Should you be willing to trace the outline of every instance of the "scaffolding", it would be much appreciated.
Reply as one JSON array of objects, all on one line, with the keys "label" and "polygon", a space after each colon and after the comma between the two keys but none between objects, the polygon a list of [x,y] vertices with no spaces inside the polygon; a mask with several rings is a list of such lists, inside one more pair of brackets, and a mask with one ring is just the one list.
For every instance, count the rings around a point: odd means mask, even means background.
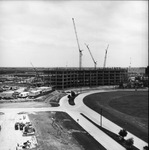
[{"label": "scaffolding", "polygon": [[76,88],[77,87],[89,87],[95,86],[114,85],[119,85],[120,81],[125,81],[126,78],[127,80],[127,69],[117,68],[107,68],[91,69],[87,69],[87,68],[80,70],[79,68],[77,69],[68,69],[56,68],[58,69],[45,70],[44,72],[45,76],[45,80],[49,80],[48,77],[49,75],[50,77],[50,81],[52,86],[53,86],[57,89],[63,89],[72,87]]}]

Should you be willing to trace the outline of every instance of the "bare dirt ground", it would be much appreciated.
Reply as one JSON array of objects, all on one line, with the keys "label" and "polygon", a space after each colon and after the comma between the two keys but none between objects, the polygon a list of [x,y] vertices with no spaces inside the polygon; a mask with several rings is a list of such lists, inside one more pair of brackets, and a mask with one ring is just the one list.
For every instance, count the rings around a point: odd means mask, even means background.
[{"label": "bare dirt ground", "polygon": [[[65,113],[61,112],[40,112],[32,114],[28,114],[31,121],[36,131],[36,137],[38,144],[37,148],[32,148],[32,150],[49,150],[47,149],[54,150],[104,150],[106,149],[102,146],[96,141],[87,133],[69,116]],[[119,96],[115,95],[115,93],[112,95],[107,96],[107,93],[99,93],[101,94],[105,94],[100,97],[96,96],[98,97],[94,97],[93,96],[92,101],[95,105],[94,106],[92,102],[90,105],[94,107],[97,112],[97,109],[100,113],[100,108],[104,108],[103,111],[103,115],[104,115],[108,118],[114,118],[114,122],[122,124],[126,129],[133,130],[137,131],[136,130],[133,125],[128,123],[131,121],[126,122],[124,121],[120,121],[124,112],[118,113],[116,112],[121,111],[115,108],[114,107],[114,106],[119,107],[118,102],[120,102],[121,101],[116,101],[116,98],[118,100],[123,94]],[[11,137],[15,137],[14,134],[14,130],[15,116],[10,112],[9,116],[4,116],[1,112],[0,115],[0,122],[2,118],[3,120],[4,118],[6,124],[5,129],[3,133],[1,131],[0,133],[0,137],[4,132],[9,136],[5,136],[1,142],[6,142],[5,145],[9,144],[11,138],[12,143],[16,143],[17,139]],[[51,104],[42,102],[23,102],[21,103],[1,103],[0,105],[0,109],[3,108],[38,108],[51,107]],[[143,133],[142,131],[144,130],[138,130],[136,134],[138,134],[145,139],[147,138],[146,134],[146,128]],[[140,119],[144,120],[144,118],[146,123],[146,118],[142,116],[142,118],[140,115]],[[100,100],[101,103],[95,103],[96,98],[98,102],[99,98]],[[130,114],[126,113],[128,117],[130,120]],[[125,106],[121,103],[120,103],[123,108]],[[5,149],[2,149],[0,146],[0,150],[3,150]],[[16,148],[12,147],[12,150]],[[135,116],[132,117],[135,118]],[[111,110],[113,111],[108,111]]]},{"label": "bare dirt ground", "polygon": [[[102,146],[93,138],[67,114],[62,112],[38,112],[36,113],[30,113],[32,114],[27,113],[31,122],[35,128],[35,134],[37,141],[38,144],[36,148],[32,148],[31,150],[84,150],[104,150],[106,149]],[[0,113],[0,120],[3,120],[2,130],[0,133],[0,146],[1,144],[0,150],[13,150],[16,148],[16,144],[19,143],[22,139],[22,133],[18,131],[15,131],[14,127],[16,120],[17,115],[11,112],[6,113],[8,114],[4,114]],[[4,103],[0,104],[0,109],[3,108],[8,108],[6,109],[13,108],[42,108],[47,107],[52,105],[42,102],[24,102],[20,103]],[[10,147],[11,144],[11,149]]]},{"label": "bare dirt ground", "polygon": [[[103,147],[90,136],[87,132],[83,130],[83,128],[78,125],[74,120],[65,113],[59,112],[41,112],[43,113],[31,114],[29,116],[35,125],[37,132],[37,140],[39,145],[37,148],[37,150],[48,150],[46,149],[55,150],[101,150],[105,150],[105,148]],[[54,119],[55,121],[52,120]]]}]

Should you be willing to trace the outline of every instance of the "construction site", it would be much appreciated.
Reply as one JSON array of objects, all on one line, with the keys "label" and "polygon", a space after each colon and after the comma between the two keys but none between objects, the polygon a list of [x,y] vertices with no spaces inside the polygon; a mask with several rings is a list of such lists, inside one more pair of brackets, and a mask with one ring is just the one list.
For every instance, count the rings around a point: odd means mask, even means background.
[{"label": "construction site", "polygon": [[[1,85],[6,84],[15,85],[19,84],[29,88],[31,87],[35,87],[46,86],[50,87],[53,89],[58,89],[63,90],[68,88],[89,87],[96,87],[101,86],[112,85],[114,86],[119,85],[122,87],[133,87],[134,89],[134,84],[137,84],[136,83],[141,87],[148,86],[147,81],[148,83],[148,70],[147,72],[148,67],[133,69],[131,67],[131,63],[130,61],[130,66],[127,68],[114,67],[110,68],[106,66],[108,50],[109,48],[109,44],[108,44],[106,49],[105,50],[105,54],[104,58],[103,67],[97,67],[97,61],[95,60],[91,51],[88,44],[85,43],[85,44],[93,62],[94,66],[95,67],[83,67],[82,64],[82,59],[83,51],[80,47],[78,36],[77,32],[74,18],[72,18],[73,25],[77,44],[79,55],[79,66],[77,67],[62,67],[44,68],[40,68],[34,67],[32,63],[31,64],[32,67],[16,68],[3,68],[5,67],[0,68],[0,83]],[[1,90],[3,91],[2,87]]]},{"label": "construction site", "polygon": [[[107,67],[106,64],[109,45],[108,43],[105,53],[103,67],[97,67],[97,62],[94,58],[88,44],[85,44],[88,50],[94,65],[93,67],[82,67],[82,56],[83,51],[80,47],[75,24],[74,18],[72,18],[79,54],[79,67],[59,67],[47,68],[34,67],[31,62],[31,67],[16,67],[12,68],[2,67],[0,69],[0,132],[0,150],[28,150],[49,150],[98,150],[148,150],[148,129],[147,131],[148,121],[147,107],[148,101],[147,99],[148,95],[148,67],[139,68],[135,69],[130,66],[128,68],[114,67]],[[126,131],[126,136],[120,133]]]},{"label": "construction site", "polygon": [[125,81],[127,78],[127,71],[126,69],[116,68],[103,68],[105,69],[100,68],[95,70],[95,69],[88,68],[84,68],[80,70],[78,69],[71,68],[69,69],[59,68],[57,69],[45,70],[44,72],[46,81],[48,79],[52,85],[56,88],[60,89],[64,89],[72,87],[76,88],[77,87],[90,87],[108,85],[117,85],[121,82],[119,81]]}]

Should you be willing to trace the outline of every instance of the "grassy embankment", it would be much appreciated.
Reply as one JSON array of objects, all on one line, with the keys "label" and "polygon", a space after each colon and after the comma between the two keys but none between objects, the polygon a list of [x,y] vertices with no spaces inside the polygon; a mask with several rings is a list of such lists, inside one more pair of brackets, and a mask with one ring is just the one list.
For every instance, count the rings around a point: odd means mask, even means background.
[{"label": "grassy embankment", "polygon": [[126,91],[118,91],[116,92],[110,92],[98,93],[90,95],[84,98],[84,100],[85,104],[97,112],[100,113],[102,108],[102,115],[104,116],[115,123],[124,128],[128,131],[145,141],[148,142],[148,92],[138,91],[124,92]]}]

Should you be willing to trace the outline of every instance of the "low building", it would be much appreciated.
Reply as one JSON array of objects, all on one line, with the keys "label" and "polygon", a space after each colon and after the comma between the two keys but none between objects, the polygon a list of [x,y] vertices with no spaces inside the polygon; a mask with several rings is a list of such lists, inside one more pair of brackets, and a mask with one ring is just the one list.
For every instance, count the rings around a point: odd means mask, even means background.
[{"label": "low building", "polygon": [[42,91],[40,90],[32,90],[30,91],[28,96],[31,98],[34,98],[41,95],[42,93]]},{"label": "low building", "polygon": [[4,99],[13,99],[14,98],[13,95],[14,91],[5,91],[0,93],[0,97]]},{"label": "low building", "polygon": [[52,87],[39,87],[38,89],[42,91],[42,93],[46,93],[52,91]]},{"label": "low building", "polygon": [[145,76],[146,70],[146,68],[144,67],[129,67],[128,70],[128,75],[131,76],[135,76],[133,77],[138,76]]},{"label": "low building", "polygon": [[20,98],[24,98],[28,97],[29,93],[30,92],[21,92],[19,95]]}]

